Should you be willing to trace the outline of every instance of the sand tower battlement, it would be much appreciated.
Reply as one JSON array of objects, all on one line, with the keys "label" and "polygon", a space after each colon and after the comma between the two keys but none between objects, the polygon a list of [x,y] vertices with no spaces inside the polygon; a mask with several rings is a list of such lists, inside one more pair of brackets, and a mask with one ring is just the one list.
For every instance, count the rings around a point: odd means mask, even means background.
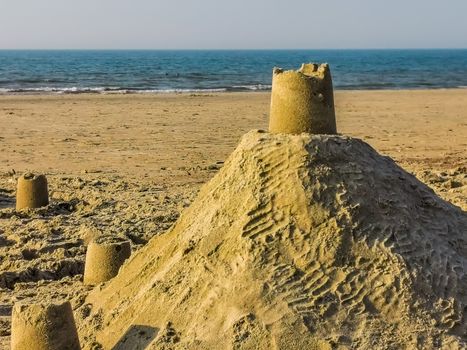
[{"label": "sand tower battlement", "polygon": [[279,68],[274,68],[273,72],[271,102],[269,130],[272,133],[281,133],[298,134],[302,133],[323,134],[337,134],[335,115],[332,80],[329,65],[325,64],[308,63],[302,65],[300,69],[296,71],[293,70],[285,71]]}]

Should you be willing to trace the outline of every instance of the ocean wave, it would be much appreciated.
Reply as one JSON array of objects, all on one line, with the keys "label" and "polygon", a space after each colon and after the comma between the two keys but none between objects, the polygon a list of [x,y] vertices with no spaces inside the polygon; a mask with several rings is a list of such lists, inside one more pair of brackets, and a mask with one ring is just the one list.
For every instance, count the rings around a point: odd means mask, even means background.
[{"label": "ocean wave", "polygon": [[106,87],[35,87],[33,88],[0,88],[0,94],[37,94],[41,93],[62,94],[96,93],[105,94],[132,94],[139,93],[137,94],[150,93],[206,93],[225,92],[229,90],[226,88],[197,88],[189,89],[191,88],[182,89],[184,88],[161,89],[142,89],[128,88]]},{"label": "ocean wave", "polygon": [[266,91],[271,89],[272,87],[272,85],[264,84],[254,84],[252,85],[235,85],[230,88],[233,90],[240,90],[261,91]]},{"label": "ocean wave", "polygon": [[188,89],[145,89],[137,90],[139,89],[130,90],[129,89],[127,93],[206,93],[225,92],[229,90],[226,88],[206,88],[192,89],[186,88]]},{"label": "ocean wave", "polygon": [[33,87],[35,88],[28,87],[23,88],[0,88],[0,93],[71,93],[98,93],[110,91],[118,91],[118,88],[90,87],[84,87],[86,88],[78,87]]}]

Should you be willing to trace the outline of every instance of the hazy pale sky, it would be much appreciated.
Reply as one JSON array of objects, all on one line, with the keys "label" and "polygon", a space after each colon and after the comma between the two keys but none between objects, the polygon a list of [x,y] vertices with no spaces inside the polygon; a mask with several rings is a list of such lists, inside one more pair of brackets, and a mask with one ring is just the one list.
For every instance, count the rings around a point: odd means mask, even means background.
[{"label": "hazy pale sky", "polygon": [[205,49],[326,48],[467,48],[467,0],[276,0],[55,0],[0,0],[0,49],[76,49],[80,48],[101,49]]}]

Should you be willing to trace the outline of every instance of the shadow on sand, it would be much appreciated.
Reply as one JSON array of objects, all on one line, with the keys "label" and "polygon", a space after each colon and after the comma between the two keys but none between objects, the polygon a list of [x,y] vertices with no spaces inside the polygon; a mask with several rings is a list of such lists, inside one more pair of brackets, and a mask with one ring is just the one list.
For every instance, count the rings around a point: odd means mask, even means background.
[{"label": "shadow on sand", "polygon": [[144,350],[152,341],[157,335],[159,329],[152,327],[144,325],[131,325],[126,332],[118,342],[111,350],[126,350],[130,349],[135,350]]},{"label": "shadow on sand", "polygon": [[16,200],[13,191],[5,190],[7,189],[0,188],[0,209],[10,208],[14,208],[16,204]]}]

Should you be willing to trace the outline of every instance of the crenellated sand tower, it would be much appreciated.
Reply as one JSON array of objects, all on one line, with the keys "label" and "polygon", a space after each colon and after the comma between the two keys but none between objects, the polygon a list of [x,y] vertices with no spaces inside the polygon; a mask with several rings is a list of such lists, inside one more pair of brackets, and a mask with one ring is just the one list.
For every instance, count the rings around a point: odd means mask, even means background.
[{"label": "crenellated sand tower", "polygon": [[285,71],[279,68],[274,68],[273,73],[270,114],[269,131],[272,133],[281,133],[298,134],[302,133],[321,134],[337,134],[334,106],[333,89],[330,70],[328,64],[307,63],[302,65],[300,69],[296,71]]}]

